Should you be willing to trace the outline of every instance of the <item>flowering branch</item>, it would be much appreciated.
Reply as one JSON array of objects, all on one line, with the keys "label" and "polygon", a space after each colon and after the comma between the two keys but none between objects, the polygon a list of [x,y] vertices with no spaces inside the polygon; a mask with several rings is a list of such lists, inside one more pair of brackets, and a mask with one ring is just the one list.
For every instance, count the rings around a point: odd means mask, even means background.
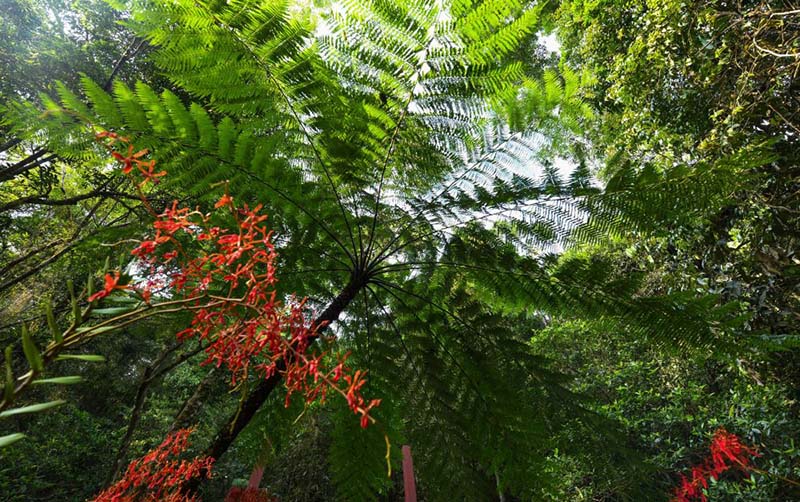
[{"label": "flowering branch", "polygon": [[719,428],[714,435],[710,447],[710,455],[701,463],[692,467],[690,477],[681,474],[681,485],[674,490],[674,496],[670,502],[689,502],[697,500],[707,502],[707,497],[704,490],[708,488],[708,479],[713,478],[716,482],[722,473],[734,468],[746,471],[753,470],[751,463],[752,457],[760,456],[754,448],[743,445],[737,436],[728,432],[723,428]]},{"label": "flowering branch", "polygon": [[[341,356],[331,370],[321,370],[328,353],[307,353],[323,324],[315,325],[305,316],[305,301],[292,297],[285,305],[277,300],[275,289],[277,283],[275,261],[277,257],[271,235],[263,223],[268,217],[261,212],[261,206],[238,205],[226,189],[210,214],[180,206],[177,201],[161,213],[156,213],[148,203],[141,189],[148,183],[156,183],[168,173],[155,170],[155,161],[147,159],[147,150],[136,151],[129,139],[108,130],[96,134],[122,166],[122,171],[136,186],[147,208],[154,216],[153,235],[139,243],[132,253],[147,272],[145,279],[136,284],[119,286],[119,273],[106,275],[104,289],[93,296],[100,300],[117,289],[134,289],[148,304],[156,287],[189,300],[197,298],[190,326],[176,334],[180,341],[195,338],[207,343],[205,364],[225,365],[231,373],[231,382],[234,386],[254,373],[267,380],[275,374],[282,375],[287,391],[286,405],[293,393],[302,392],[307,402],[325,398],[330,390],[345,398],[354,413],[361,416],[362,428],[375,421],[368,413],[381,401],[374,399],[368,402],[360,393],[366,382],[364,371],[353,371],[345,364],[348,354]],[[202,305],[200,298],[213,301]],[[338,386],[343,380],[347,387]]]}]

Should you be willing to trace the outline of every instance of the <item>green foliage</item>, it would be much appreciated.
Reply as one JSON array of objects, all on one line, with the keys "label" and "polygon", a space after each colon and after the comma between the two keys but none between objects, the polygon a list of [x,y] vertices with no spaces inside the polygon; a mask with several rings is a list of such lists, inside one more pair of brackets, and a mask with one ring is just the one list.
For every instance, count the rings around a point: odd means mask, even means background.
[{"label": "green foliage", "polygon": [[[114,449],[114,438],[108,434],[104,426],[109,423],[67,403],[56,413],[37,414],[28,424],[26,432],[28,439],[2,451],[3,460],[0,464],[0,487],[6,500],[15,502],[45,500],[52,499],[52,493],[57,493],[60,500],[87,500],[100,485],[105,473],[100,469],[85,468],[103,465],[109,452]],[[54,435],[53,431],[63,431]]]},{"label": "green foliage", "polygon": [[[638,341],[627,339],[594,323],[578,321],[555,324],[535,335],[532,342],[540,353],[558,357],[558,366],[575,375],[576,390],[598,398],[593,407],[600,414],[620,420],[625,430],[625,441],[644,454],[652,469],[646,484],[657,494],[666,494],[676,483],[676,474],[684,471],[706,452],[711,433],[721,426],[740,435],[747,443],[756,445],[763,456],[755,463],[770,475],[755,474],[751,483],[740,483],[741,476],[726,477],[708,493],[712,500],[790,500],[798,495],[793,486],[780,480],[780,476],[791,479],[797,479],[796,459],[798,455],[793,445],[798,423],[793,418],[797,404],[789,395],[785,386],[775,381],[757,381],[753,379],[753,368],[741,359],[721,362],[699,357],[673,357]],[[625,492],[624,484],[614,484],[607,481],[629,479],[628,466],[610,461],[601,466],[611,470],[607,478],[590,476],[595,464],[591,461],[582,463],[561,463],[568,480],[562,487],[561,497],[615,497]]]},{"label": "green foliage", "polygon": [[[118,22],[124,17],[123,13],[109,6],[107,1],[90,0],[77,3],[64,0],[11,0],[0,5],[0,62],[5,70],[0,83],[0,105],[17,98],[33,98],[41,91],[51,92],[57,90],[56,80],[66,80],[69,86],[74,86],[79,78],[79,72],[85,72],[93,79],[101,82],[108,78],[115,63],[124,52],[132,53],[134,48],[132,37]],[[141,74],[148,65],[140,60],[135,63],[118,69],[117,77],[130,78]]]},{"label": "green foliage", "polygon": [[[363,431],[352,417],[351,411],[340,406],[340,411],[332,417],[333,429],[330,433],[331,443],[328,449],[328,462],[331,475],[331,483],[336,489],[336,500],[349,501],[366,501],[379,500],[380,495],[387,492],[390,484],[387,446],[384,439],[384,432],[378,427],[371,427]],[[394,469],[399,468],[399,442],[394,438],[386,439],[391,442],[394,449],[391,460]],[[384,412],[380,415],[388,418]]]}]

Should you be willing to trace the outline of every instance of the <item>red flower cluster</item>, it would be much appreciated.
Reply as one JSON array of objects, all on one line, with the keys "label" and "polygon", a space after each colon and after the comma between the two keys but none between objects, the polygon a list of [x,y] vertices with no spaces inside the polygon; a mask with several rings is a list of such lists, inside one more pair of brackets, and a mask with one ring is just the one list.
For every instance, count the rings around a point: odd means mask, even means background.
[{"label": "red flower cluster", "polygon": [[[226,192],[214,206],[216,212],[207,214],[179,206],[177,201],[159,215],[143,200],[155,217],[153,237],[143,241],[132,252],[149,271],[149,278],[134,287],[149,304],[153,288],[163,289],[194,301],[190,308],[194,313],[190,327],[178,333],[178,339],[197,338],[206,344],[207,364],[224,365],[231,371],[233,385],[255,372],[265,379],[280,371],[287,389],[287,406],[293,392],[303,392],[307,402],[325,398],[328,391],[333,390],[344,397],[355,414],[360,414],[363,428],[372,420],[368,412],[380,403],[379,399],[366,402],[360,392],[366,381],[364,371],[353,372],[344,365],[347,355],[340,356],[333,369],[323,370],[323,361],[328,354],[308,354],[307,350],[320,328],[307,319],[304,308],[305,300],[290,299],[286,306],[276,299],[276,255],[271,234],[263,224],[267,216],[261,213],[261,205],[251,208],[246,203],[240,208]],[[132,177],[132,166],[136,165],[145,182],[166,173],[153,173],[155,162],[141,160],[147,151],[136,152],[128,139],[111,132],[97,134],[98,139],[107,139],[108,148],[119,142],[127,146],[127,156],[114,151],[113,155],[123,166],[123,172]],[[120,287],[106,279],[106,288],[95,297],[101,298]],[[346,390],[336,385],[342,377],[348,383]]]},{"label": "red flower cluster", "polygon": [[132,461],[122,479],[99,494],[92,502],[195,502],[197,497],[181,492],[181,484],[195,477],[210,475],[213,459],[207,457],[194,459],[190,461],[175,458],[186,450],[191,429],[182,429],[170,435],[157,447],[141,458]]},{"label": "red flower cluster", "polygon": [[694,500],[708,501],[703,489],[708,489],[708,477],[718,480],[722,473],[732,468],[737,468],[747,471],[751,466],[751,458],[759,455],[753,448],[743,445],[737,436],[727,432],[723,427],[715,432],[710,447],[711,455],[700,464],[692,467],[690,479],[681,474],[681,485],[674,490],[674,496],[671,502],[690,502]]}]

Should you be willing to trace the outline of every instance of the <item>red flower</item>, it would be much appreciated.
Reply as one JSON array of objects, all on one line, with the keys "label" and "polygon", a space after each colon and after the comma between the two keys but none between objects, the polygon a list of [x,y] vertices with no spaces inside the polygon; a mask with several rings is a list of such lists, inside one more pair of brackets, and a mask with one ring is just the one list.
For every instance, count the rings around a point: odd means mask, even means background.
[{"label": "red flower", "polygon": [[117,152],[113,152],[113,157],[124,165],[123,170],[123,174],[128,174],[132,171],[133,163],[132,158],[126,157],[121,154]]},{"label": "red flower", "polygon": [[233,207],[233,198],[231,197],[226,193],[215,203],[214,208],[219,208],[225,206],[229,206]]},{"label": "red flower", "polygon": [[105,280],[104,289],[90,296],[87,301],[91,302],[103,298],[109,295],[112,291],[117,289],[121,290],[130,289],[130,287],[126,285],[117,285],[120,278],[120,272],[115,271],[113,276],[107,273],[105,276]]},{"label": "red flower", "polygon": [[742,445],[739,439],[736,435],[728,433],[726,430],[721,428],[715,434],[710,447],[712,456],[712,461],[715,466],[724,466],[726,461],[730,461],[742,468],[748,468],[750,460],[749,457],[758,456],[754,449]]},{"label": "red flower", "polygon": [[160,180],[156,179],[164,176],[168,173],[164,170],[157,172],[154,171],[156,161],[152,160],[148,162],[136,161],[138,165],[140,171],[144,179],[139,185],[143,185],[149,181],[154,184],[158,184]]},{"label": "red flower", "polygon": [[707,500],[704,490],[708,488],[708,477],[712,477],[716,480],[724,472],[732,468],[749,469],[751,457],[759,456],[755,450],[742,444],[737,436],[727,432],[724,428],[720,428],[715,433],[710,446],[711,455],[701,463],[692,467],[691,472],[691,479],[687,479],[684,475],[681,475],[681,485],[674,490],[674,496],[671,502],[690,502],[694,500],[699,500],[703,502]]},{"label": "red flower", "polygon": [[157,243],[155,240],[148,240],[146,241],[142,241],[138,247],[131,251],[131,254],[143,258],[148,255],[153,253],[156,249]]},{"label": "red flower", "polygon": [[128,150],[127,155],[117,152],[112,152],[112,156],[118,161],[123,164],[123,173],[130,176],[135,164],[144,180],[139,183],[139,187],[150,181],[157,185],[159,180],[157,179],[166,175],[167,171],[154,172],[155,162],[154,160],[147,161],[139,159],[148,153],[147,148],[134,153],[134,147],[127,138],[120,137],[113,133],[99,133],[95,136],[99,139],[107,137],[110,138],[112,143],[118,140],[128,144]]}]

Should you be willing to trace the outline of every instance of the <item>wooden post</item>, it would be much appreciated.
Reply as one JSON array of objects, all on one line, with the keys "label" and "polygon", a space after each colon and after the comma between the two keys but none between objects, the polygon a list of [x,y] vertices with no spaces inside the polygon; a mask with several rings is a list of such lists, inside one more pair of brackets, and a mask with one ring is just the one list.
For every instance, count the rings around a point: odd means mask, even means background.
[{"label": "wooden post", "polygon": [[403,474],[404,484],[405,502],[417,502],[417,498],[413,468],[413,463],[411,453],[411,449],[409,445],[402,446],[403,462]]},{"label": "wooden post", "polygon": [[248,489],[258,489],[264,473],[266,467],[262,466],[256,465],[253,470],[247,485]]}]

